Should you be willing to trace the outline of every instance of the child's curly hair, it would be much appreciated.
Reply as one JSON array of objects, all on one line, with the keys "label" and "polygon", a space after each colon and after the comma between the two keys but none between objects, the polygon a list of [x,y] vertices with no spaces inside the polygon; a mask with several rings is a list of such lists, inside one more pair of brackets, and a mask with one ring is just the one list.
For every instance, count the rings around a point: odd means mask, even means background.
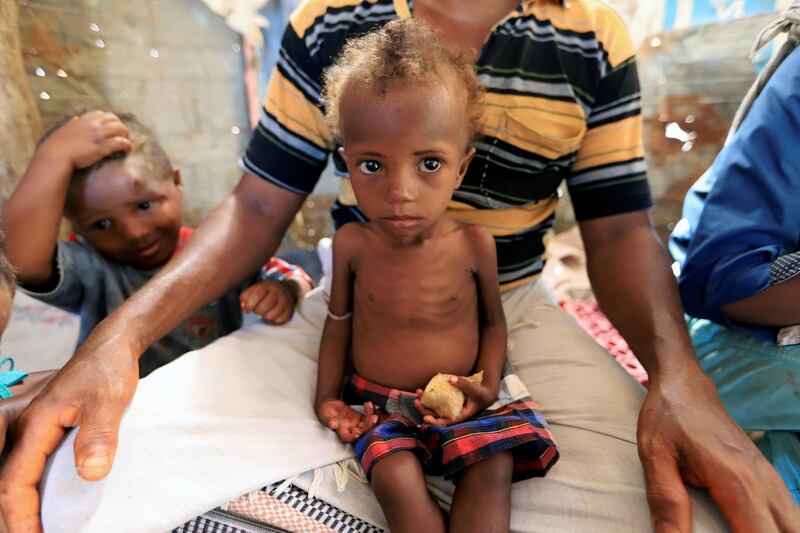
[{"label": "child's curly hair", "polygon": [[473,142],[481,135],[484,87],[477,77],[474,67],[460,50],[445,41],[439,32],[424,23],[410,19],[398,19],[390,22],[379,29],[347,42],[335,63],[325,71],[323,99],[326,104],[326,121],[336,139],[341,140],[340,121],[340,107],[343,94],[353,84],[371,88],[383,95],[390,84],[398,81],[420,83],[443,80],[442,69],[450,71],[465,92],[470,138]]}]

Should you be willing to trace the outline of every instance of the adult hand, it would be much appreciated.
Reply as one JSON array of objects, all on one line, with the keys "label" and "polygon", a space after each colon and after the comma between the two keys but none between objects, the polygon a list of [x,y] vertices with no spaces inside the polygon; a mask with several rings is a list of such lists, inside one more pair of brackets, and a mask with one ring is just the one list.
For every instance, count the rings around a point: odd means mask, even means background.
[{"label": "adult hand", "polygon": [[67,159],[74,169],[80,169],[89,167],[103,158],[120,151],[128,152],[131,147],[128,137],[129,133],[127,128],[114,113],[93,110],[71,118],[63,125],[55,130],[45,139],[37,150],[37,154],[49,154],[53,157]]},{"label": "adult hand", "polygon": [[288,289],[280,282],[273,280],[266,280],[254,284],[243,291],[240,296],[241,307],[244,312],[253,312],[259,315],[266,323],[282,324],[288,321],[293,315],[295,303],[295,299]]},{"label": "adult hand", "polygon": [[734,531],[747,532],[800,531],[800,512],[779,476],[740,427],[730,417],[718,397],[713,383],[698,367],[690,366],[666,378],[653,380],[639,417],[638,432],[639,454],[644,467],[647,495],[655,530],[659,532],[691,532],[691,509],[688,494],[683,481],[707,489]]},{"label": "adult hand", "polygon": [[341,441],[345,443],[353,443],[376,425],[378,419],[373,405],[370,401],[364,404],[364,413],[358,412],[341,400],[336,399],[322,401],[317,408],[318,416],[323,425],[336,432]]},{"label": "adult hand", "polygon": [[102,340],[104,335],[97,335],[89,339],[23,412],[17,422],[16,440],[0,473],[0,508],[10,533],[41,531],[40,502],[37,485],[43,474],[47,457],[53,452],[63,437],[66,428],[80,426],[74,442],[75,465],[80,476],[89,481],[102,479],[110,471],[116,450],[120,420],[134,393],[138,380],[138,355],[128,351],[120,351],[120,345],[112,340]]},{"label": "adult hand", "polygon": [[422,404],[423,389],[417,389],[414,404],[418,411],[423,417],[423,422],[432,425],[448,426],[468,420],[493,403],[497,397],[497,390],[490,389],[486,384],[476,383],[464,376],[452,376],[449,381],[451,385],[459,389],[464,393],[465,401],[463,408],[455,419],[441,417],[435,412]]}]

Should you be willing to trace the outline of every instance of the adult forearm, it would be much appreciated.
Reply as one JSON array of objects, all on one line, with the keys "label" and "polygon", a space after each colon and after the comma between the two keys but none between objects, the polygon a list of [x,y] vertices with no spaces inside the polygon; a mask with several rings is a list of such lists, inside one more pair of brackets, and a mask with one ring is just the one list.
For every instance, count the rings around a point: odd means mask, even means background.
[{"label": "adult forearm", "polygon": [[6,235],[5,251],[9,260],[15,267],[20,281],[34,285],[48,282],[52,271],[52,261],[73,166],[64,157],[50,157],[46,154],[37,152],[19,184],[5,205],[3,212],[3,224]]},{"label": "adult forearm", "polygon": [[148,346],[168,333],[197,309],[232,289],[254,273],[276,249],[303,197],[283,190],[247,174],[232,194],[218,206],[177,255],[160,272],[102,324],[102,331],[107,334],[121,335],[137,354],[143,352]]},{"label": "adult forearm", "polygon": [[767,326],[784,326],[800,324],[800,275],[784,282],[770,287],[757,295],[723,306],[723,310],[727,316],[738,322],[749,324]]},{"label": "adult forearm", "polygon": [[594,249],[587,245],[589,276],[599,304],[632,348],[653,379],[662,371],[672,365],[696,364],[686,328],[676,282],[670,268],[668,255],[648,225],[622,232]]}]

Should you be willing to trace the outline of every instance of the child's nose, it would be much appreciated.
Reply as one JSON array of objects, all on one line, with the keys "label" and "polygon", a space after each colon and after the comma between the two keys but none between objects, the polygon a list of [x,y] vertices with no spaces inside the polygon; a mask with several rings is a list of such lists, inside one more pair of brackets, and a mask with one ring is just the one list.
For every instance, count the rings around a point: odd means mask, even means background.
[{"label": "child's nose", "polygon": [[124,236],[127,241],[133,243],[137,243],[147,236],[150,232],[148,224],[134,218],[127,220],[123,227]]},{"label": "child's nose", "polygon": [[412,176],[406,173],[400,172],[393,176],[389,181],[389,186],[387,192],[387,200],[391,203],[407,203],[415,200],[416,196],[416,187]]}]

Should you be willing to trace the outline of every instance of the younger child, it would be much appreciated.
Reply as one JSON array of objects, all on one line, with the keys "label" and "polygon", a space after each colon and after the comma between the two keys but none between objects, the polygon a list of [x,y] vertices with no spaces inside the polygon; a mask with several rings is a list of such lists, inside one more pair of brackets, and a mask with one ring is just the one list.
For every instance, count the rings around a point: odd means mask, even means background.
[{"label": "younger child", "polygon": [[[6,251],[22,289],[31,296],[81,316],[79,344],[83,342],[93,328],[157,273],[191,234],[191,229],[181,227],[181,179],[152,132],[131,115],[117,115],[100,111],[90,111],[68,118],[44,135],[23,178],[4,207],[3,220],[7,238]],[[298,300],[312,285],[303,270],[274,259],[239,290],[228,292],[199,311],[165,337],[151,346],[138,361],[142,377],[186,352],[197,349],[242,326],[242,311],[259,313],[264,320],[278,324],[288,321]],[[57,238],[62,215],[66,215],[77,231],[77,242],[59,242]]]},{"label": "younger child", "polygon": [[[342,146],[338,151],[346,162],[355,196],[369,222],[347,224],[336,232],[333,247],[333,277],[328,316],[321,341],[315,406],[319,419],[345,442],[355,442],[355,450],[393,531],[500,531],[509,529],[511,482],[545,474],[558,456],[552,437],[518,377],[503,372],[507,339],[506,325],[498,285],[495,242],[483,228],[454,221],[444,215],[453,192],[460,184],[474,153],[471,143],[479,133],[482,89],[472,67],[458,51],[443,41],[436,32],[411,20],[397,20],[346,45],[337,63],[325,74],[325,95],[329,125]],[[421,406],[421,390],[436,373],[453,374],[450,383],[462,391],[467,399],[455,420],[444,419]],[[448,524],[426,487],[424,473],[441,475],[457,483]],[[346,380],[343,400],[340,393],[349,356],[355,373]],[[483,384],[474,384],[464,376],[483,371]],[[363,412],[350,406],[363,404]]]}]

